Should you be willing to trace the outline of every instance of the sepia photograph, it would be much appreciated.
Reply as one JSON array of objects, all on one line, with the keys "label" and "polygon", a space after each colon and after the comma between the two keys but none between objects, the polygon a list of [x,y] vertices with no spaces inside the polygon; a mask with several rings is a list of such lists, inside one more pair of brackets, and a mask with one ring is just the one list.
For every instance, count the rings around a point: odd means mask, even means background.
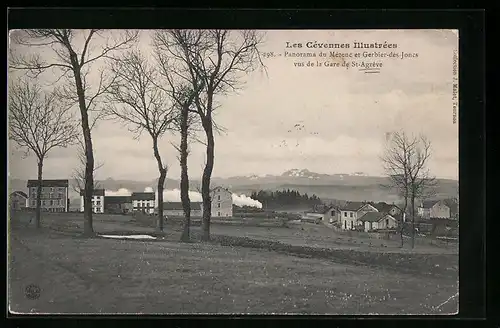
[{"label": "sepia photograph", "polygon": [[246,30],[188,29],[128,30],[114,29],[34,29],[9,31],[7,119],[8,145],[7,273],[8,305],[10,314],[131,314],[376,315],[457,315],[459,296],[459,156],[458,145],[459,31],[450,29],[320,30]]}]

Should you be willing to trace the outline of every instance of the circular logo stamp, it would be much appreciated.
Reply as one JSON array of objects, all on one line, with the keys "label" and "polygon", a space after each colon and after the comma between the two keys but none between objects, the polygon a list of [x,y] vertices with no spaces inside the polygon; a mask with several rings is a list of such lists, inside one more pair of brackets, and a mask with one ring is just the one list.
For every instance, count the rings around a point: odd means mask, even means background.
[{"label": "circular logo stamp", "polygon": [[25,287],[25,295],[28,299],[35,300],[39,298],[41,290],[39,286],[35,284],[31,284]]}]

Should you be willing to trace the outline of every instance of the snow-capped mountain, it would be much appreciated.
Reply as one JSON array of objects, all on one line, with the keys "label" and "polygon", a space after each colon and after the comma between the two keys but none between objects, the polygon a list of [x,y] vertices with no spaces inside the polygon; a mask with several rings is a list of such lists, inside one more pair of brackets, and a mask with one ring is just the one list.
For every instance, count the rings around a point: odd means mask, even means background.
[{"label": "snow-capped mountain", "polygon": [[325,175],[321,174],[320,174],[313,172],[312,172],[306,169],[292,169],[285,172],[280,176],[285,177],[294,177],[301,178],[318,179]]}]

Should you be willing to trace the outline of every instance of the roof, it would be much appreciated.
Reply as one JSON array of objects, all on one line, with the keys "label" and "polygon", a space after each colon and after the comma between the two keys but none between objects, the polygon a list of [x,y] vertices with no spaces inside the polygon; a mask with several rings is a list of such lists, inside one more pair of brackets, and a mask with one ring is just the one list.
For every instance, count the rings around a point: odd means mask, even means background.
[{"label": "roof", "polygon": [[114,204],[131,203],[131,196],[105,196],[104,199],[104,203],[105,205],[110,204]]},{"label": "roof", "polygon": [[365,222],[377,222],[388,216],[392,218],[394,218],[393,217],[385,213],[375,212],[368,212],[362,216],[359,220]]},{"label": "roof", "polygon": [[423,201],[421,207],[428,209],[433,207],[438,201],[439,200],[426,200],[428,201]]},{"label": "roof", "polygon": [[22,191],[15,191],[11,193],[11,197],[13,195],[18,195],[25,198],[28,198],[27,194]]},{"label": "roof", "polygon": [[211,192],[215,192],[216,190],[221,189],[224,191],[231,193],[228,188],[227,188],[220,186],[216,186],[218,187],[214,187],[211,191]]},{"label": "roof", "polygon": [[[164,202],[163,205],[163,210],[183,210],[182,202]],[[201,210],[201,202],[191,202],[191,210]]]},{"label": "roof", "polygon": [[131,199],[134,200],[155,200],[155,193],[153,192],[133,192],[131,195]]},{"label": "roof", "polygon": [[[56,179],[52,180],[42,180],[42,187],[68,187],[69,183],[68,179]],[[27,183],[27,187],[37,187],[38,185],[38,180],[28,180]]]},{"label": "roof", "polygon": [[380,202],[376,203],[371,203],[369,204],[376,208],[379,212],[386,213],[388,213],[393,207],[397,207],[393,204],[388,204],[384,202]]},{"label": "roof", "polygon": [[345,206],[341,208],[341,210],[348,211],[357,211],[362,207],[368,203],[360,202],[348,202]]},{"label": "roof", "polygon": [[[93,193],[91,194],[94,196],[105,196],[105,189],[94,189]],[[80,192],[80,196],[84,196],[85,190],[81,190]]]},{"label": "roof", "polygon": [[327,213],[331,210],[333,209],[337,211],[340,209],[336,206],[332,205],[329,206],[327,206],[322,212],[322,214],[326,214]]}]

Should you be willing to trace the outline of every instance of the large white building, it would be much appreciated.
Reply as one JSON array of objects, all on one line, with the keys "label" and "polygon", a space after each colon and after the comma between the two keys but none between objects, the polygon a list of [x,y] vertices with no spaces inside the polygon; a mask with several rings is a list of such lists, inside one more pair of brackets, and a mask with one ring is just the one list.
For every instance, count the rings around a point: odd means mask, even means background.
[{"label": "large white building", "polygon": [[131,195],[133,210],[135,212],[140,212],[148,214],[153,214],[155,211],[155,193],[153,192],[133,192]]},{"label": "large white building", "polygon": [[214,188],[211,192],[211,217],[233,217],[233,208],[232,193],[226,188],[219,186]]},{"label": "large white building", "polygon": [[[105,190],[103,189],[94,189],[92,197],[92,212],[95,213],[104,213],[104,204]],[[84,213],[84,190],[80,190],[80,211]]]}]

